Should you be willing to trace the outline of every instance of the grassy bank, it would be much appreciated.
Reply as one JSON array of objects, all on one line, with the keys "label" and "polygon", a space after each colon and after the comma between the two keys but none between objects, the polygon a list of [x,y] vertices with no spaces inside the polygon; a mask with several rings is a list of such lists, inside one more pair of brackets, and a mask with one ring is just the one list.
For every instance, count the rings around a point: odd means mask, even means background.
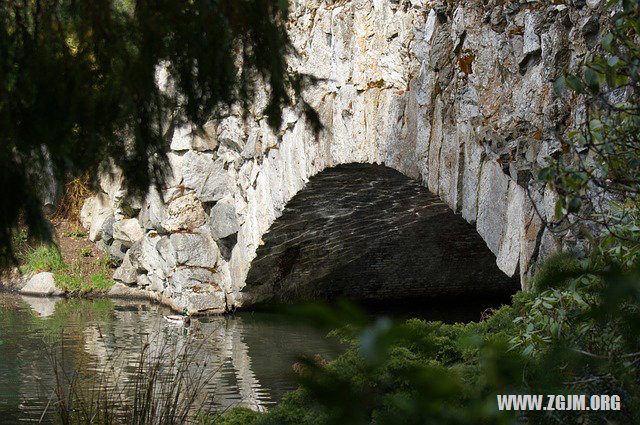
[{"label": "grassy bank", "polygon": [[[108,257],[95,252],[95,248],[91,247],[76,248],[76,258],[69,258],[74,254],[64,256],[59,245],[42,244],[34,247],[27,246],[23,247],[18,255],[19,269],[22,274],[33,274],[43,272],[50,272],[54,274],[55,283],[57,287],[69,294],[84,294],[92,292],[107,292],[113,285],[111,264]],[[70,234],[58,237],[59,242],[62,238],[72,239],[83,237]]]}]

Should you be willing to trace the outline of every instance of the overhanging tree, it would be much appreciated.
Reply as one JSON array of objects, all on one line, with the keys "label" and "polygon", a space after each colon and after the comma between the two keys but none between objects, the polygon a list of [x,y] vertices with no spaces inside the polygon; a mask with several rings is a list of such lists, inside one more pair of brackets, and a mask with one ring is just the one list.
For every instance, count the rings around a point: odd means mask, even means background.
[{"label": "overhanging tree", "polygon": [[[37,193],[43,185],[41,170],[49,167],[60,184],[86,172],[96,175],[97,167],[110,161],[122,170],[126,185],[130,192],[144,193],[151,184],[161,184],[165,175],[167,142],[164,137],[169,126],[188,121],[200,126],[212,118],[219,117],[233,105],[239,105],[246,110],[254,101],[258,90],[265,89],[269,100],[264,111],[272,128],[280,126],[282,107],[297,106],[317,127],[318,121],[313,109],[301,98],[301,92],[311,78],[289,72],[288,59],[295,53],[287,34],[288,2],[284,0],[0,0],[0,210],[0,251],[11,254],[11,233],[19,220],[23,220],[33,235],[47,238],[49,233]],[[173,86],[173,90],[161,90],[155,82],[159,64],[167,64]]]},{"label": "overhanging tree", "polygon": [[556,206],[556,222],[553,227],[561,231],[568,227],[588,223],[592,229],[593,243],[598,245],[605,257],[609,256],[622,263],[622,267],[632,267],[640,256],[640,2],[636,0],[611,0],[608,4],[613,10],[610,29],[602,36],[602,51],[591,56],[585,68],[577,75],[566,74],[555,81],[556,94],[561,95],[569,89],[571,94],[581,96],[585,103],[584,123],[576,130],[570,133],[565,145],[568,154],[554,160],[540,172],[540,179],[550,184],[559,196]]}]

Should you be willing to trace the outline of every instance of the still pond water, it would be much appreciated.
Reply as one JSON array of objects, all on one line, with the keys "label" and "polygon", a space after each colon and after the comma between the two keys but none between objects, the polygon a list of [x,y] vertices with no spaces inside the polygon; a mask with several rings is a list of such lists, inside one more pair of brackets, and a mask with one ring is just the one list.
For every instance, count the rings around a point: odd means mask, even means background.
[{"label": "still pond water", "polygon": [[[321,355],[328,360],[334,358],[341,349],[337,342],[327,338],[322,331],[267,313],[245,313],[229,316],[194,318],[189,329],[167,323],[162,314],[170,314],[168,309],[151,303],[98,300],[63,300],[0,294],[0,424],[37,423],[43,415],[43,423],[53,422],[52,392],[56,384],[55,369],[84,382],[83,388],[100,385],[121,386],[134,376],[142,347],[146,344],[166,359],[167,366],[174,362],[176,355],[188,350],[191,357],[197,359],[191,366],[206,377],[206,384],[200,395],[205,409],[212,411],[238,405],[261,411],[279,401],[284,393],[296,387],[295,374],[292,368],[298,354]],[[74,375],[74,371],[81,371],[81,375]]]},{"label": "still pond water", "polygon": [[[319,355],[328,360],[335,358],[343,349],[336,340],[326,337],[325,332],[277,314],[244,312],[234,315],[194,318],[189,329],[165,322],[163,315],[172,313],[166,308],[149,302],[39,298],[0,292],[0,425],[54,422],[56,375],[57,370],[62,380],[74,380],[79,391],[86,393],[85,401],[100,389],[107,388],[111,394],[130,394],[143,346],[163,367],[160,392],[175,383],[176,370],[186,363],[190,375],[201,376],[196,408],[211,412],[220,411],[233,406],[242,406],[257,410],[265,410],[280,401],[285,392],[296,388],[296,374],[293,367],[300,355],[311,356]],[[496,307],[509,300],[498,298],[482,299],[475,297],[465,301],[458,298],[450,303],[442,302],[422,303],[419,310],[405,303],[397,311],[386,309],[381,312],[370,306],[371,316],[388,315],[397,318],[412,317],[449,322],[465,322],[478,319],[487,307]]]}]

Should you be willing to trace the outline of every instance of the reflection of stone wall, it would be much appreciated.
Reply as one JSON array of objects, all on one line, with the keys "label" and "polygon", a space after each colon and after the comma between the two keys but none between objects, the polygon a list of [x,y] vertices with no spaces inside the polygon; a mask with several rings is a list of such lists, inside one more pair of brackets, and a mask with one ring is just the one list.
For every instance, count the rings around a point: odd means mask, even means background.
[{"label": "reflection of stone wall", "polygon": [[[115,393],[132,391],[136,372],[140,364],[141,348],[145,344],[145,363],[148,367],[159,362],[161,366],[156,390],[162,391],[164,383],[177,385],[176,379],[186,373],[194,381],[188,383],[203,386],[193,409],[211,409],[215,406],[225,408],[240,405],[261,411],[269,401],[260,394],[263,389],[252,371],[252,363],[248,353],[248,348],[243,339],[247,331],[241,320],[230,320],[221,317],[206,323],[200,323],[188,330],[180,326],[167,325],[155,309],[148,311],[139,309],[138,304],[129,311],[115,311],[115,321],[110,329],[103,329],[99,324],[86,327],[83,332],[85,352],[93,356],[92,369],[100,373],[101,384],[117,389]],[[228,382],[228,373],[234,374],[232,382]],[[189,390],[185,388],[185,398],[190,396]]]},{"label": "reflection of stone wall", "polygon": [[[186,368],[193,379],[189,384],[201,386],[194,409],[201,408],[205,410],[224,409],[240,405],[262,412],[287,390],[293,389],[295,385],[290,366],[295,362],[295,349],[306,350],[312,347],[317,352],[334,352],[320,331],[313,332],[307,327],[298,327],[288,322],[269,322],[264,315],[259,318],[236,316],[212,317],[204,321],[194,320],[190,329],[168,324],[161,317],[162,309],[154,306],[131,303],[119,303],[115,309],[112,323],[108,327],[103,323],[91,323],[82,329],[84,351],[93,358],[87,368],[98,373],[99,378],[91,377],[91,382],[117,389],[115,393],[132,391],[140,359],[141,347],[146,344],[146,359],[159,359],[161,365],[159,381],[164,380],[172,385],[177,385],[178,368]],[[264,381],[254,368],[254,361],[258,361]],[[265,332],[280,338],[265,338]],[[289,344],[281,344],[283,338],[288,338]],[[191,396],[186,389],[184,397]],[[252,353],[262,358],[254,359]],[[162,384],[158,384],[158,390],[162,390]],[[277,356],[276,365],[271,364]]]},{"label": "reflection of stone wall", "polygon": [[337,346],[326,340],[322,331],[276,315],[258,314],[243,314],[194,318],[189,329],[165,321],[162,316],[169,310],[156,304],[128,301],[112,302],[55,298],[24,297],[13,294],[0,294],[0,383],[0,424],[16,424],[22,421],[38,421],[46,409],[45,423],[53,422],[55,411],[51,397],[56,385],[56,371],[61,375],[65,389],[69,379],[75,379],[75,388],[86,402],[106,387],[110,395],[118,399],[118,406],[123,409],[122,400],[132,400],[142,347],[150,358],[159,358],[161,369],[156,393],[177,385],[176,374],[179,368],[186,369],[193,379],[180,394],[187,398],[190,389],[197,389],[197,401],[192,407],[208,410],[225,409],[239,405],[260,411],[280,400],[283,393],[296,387],[291,367],[298,353],[320,354],[329,359],[338,354]]},{"label": "reflection of stone wall", "polygon": [[85,205],[83,217],[93,240],[102,240],[106,249],[125,260],[115,276],[118,281],[158,295],[177,308],[217,312],[249,302],[242,291],[261,239],[287,203],[312,176],[328,167],[349,162],[382,163],[420,181],[472,224],[497,258],[497,266],[508,276],[529,274],[537,260],[561,246],[533,213],[533,201],[545,215],[552,215],[553,194],[533,192],[531,201],[524,190],[546,157],[560,151],[559,136],[581,116],[575,100],[554,98],[551,80],[565,67],[573,68],[598,40],[601,1],[573,2],[571,6],[549,2],[427,2],[422,0],[384,1],[358,0],[335,2],[293,0],[289,32],[301,56],[293,62],[296,69],[325,79],[306,94],[327,127],[316,141],[302,118],[290,110],[285,111],[283,127],[273,134],[261,112],[265,102],[257,102],[247,123],[236,112],[199,130],[186,126],[173,130],[169,156],[175,174],[163,191],[164,203],[154,191],[142,202],[124,201],[117,176],[103,179],[102,192]]}]

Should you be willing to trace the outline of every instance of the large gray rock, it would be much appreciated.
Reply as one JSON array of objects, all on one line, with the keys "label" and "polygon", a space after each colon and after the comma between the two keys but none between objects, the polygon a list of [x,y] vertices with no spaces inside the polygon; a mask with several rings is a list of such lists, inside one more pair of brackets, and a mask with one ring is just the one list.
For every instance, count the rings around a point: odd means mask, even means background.
[{"label": "large gray rock", "polygon": [[190,313],[209,314],[220,314],[226,312],[226,299],[224,291],[208,292],[201,292],[185,291],[175,297],[174,302],[178,306],[178,310],[182,307],[187,309]]},{"label": "large gray rock", "polygon": [[227,237],[235,233],[237,233],[240,227],[239,225],[238,218],[235,207],[231,202],[225,201],[219,201],[212,207],[210,212],[211,232],[212,237],[217,240]]},{"label": "large gray rock", "polygon": [[28,295],[57,296],[61,296],[65,293],[60,289],[56,287],[53,273],[49,272],[42,272],[31,277],[25,286],[20,291],[20,293]]},{"label": "large gray rock", "polygon": [[217,128],[216,124],[212,122],[208,122],[200,129],[194,129],[193,134],[193,138],[191,142],[192,149],[198,151],[213,151],[218,147]]},{"label": "large gray rock", "polygon": [[114,215],[109,215],[105,220],[102,225],[101,230],[101,238],[102,242],[106,244],[110,244],[114,239],[114,228],[116,221]]},{"label": "large gray rock", "polygon": [[91,229],[92,220],[95,207],[97,200],[95,196],[92,196],[87,198],[84,202],[80,212],[80,221],[83,227],[87,230]]},{"label": "large gray rock", "polygon": [[213,269],[216,265],[219,255],[219,249],[205,228],[201,228],[191,233],[175,233],[170,236],[170,240],[176,254],[176,264],[181,265]]},{"label": "large gray rock", "polygon": [[155,247],[167,269],[167,272],[175,268],[176,266],[176,252],[173,246],[169,237],[164,236],[157,242]]},{"label": "large gray rock", "polygon": [[163,228],[162,223],[166,215],[166,207],[158,191],[154,188],[152,188],[146,197],[139,215],[139,220],[142,227],[147,230],[151,230],[152,229],[163,233],[166,229]]},{"label": "large gray rock", "polygon": [[202,128],[199,128],[190,124],[181,125],[174,130],[170,146],[171,150],[178,151],[194,150],[197,151],[212,151],[218,146],[217,131],[215,123],[211,122],[207,122]]},{"label": "large gray rock", "polygon": [[482,162],[484,151],[482,147],[472,139],[467,132],[464,136],[468,138],[464,146],[464,156],[465,164],[462,179],[463,177],[462,185],[463,189],[462,200],[463,205],[461,213],[463,218],[468,222],[475,223],[477,218],[478,195],[479,181]]},{"label": "large gray rock", "polygon": [[150,278],[154,276],[161,280],[165,280],[175,267],[176,263],[176,254],[170,242],[169,237],[156,235],[150,235],[144,238],[141,245],[142,254],[141,257],[141,267],[146,271]]},{"label": "large gray rock", "polygon": [[497,265],[503,272],[509,276],[513,276],[518,268],[520,257],[524,223],[525,192],[524,189],[511,180],[509,184],[508,192],[505,230],[497,256]]},{"label": "large gray rock", "polygon": [[188,125],[182,125],[174,129],[170,145],[170,149],[176,151],[187,150],[191,149],[192,129],[191,125],[187,124]]},{"label": "large gray rock", "polygon": [[231,193],[231,189],[234,183],[229,173],[224,166],[224,162],[220,160],[215,161],[212,154],[203,153],[194,151],[189,151],[184,155],[182,168],[184,185],[188,188],[195,190],[198,197],[202,202],[209,202],[216,201]]},{"label": "large gray rock", "polygon": [[122,263],[115,271],[113,277],[114,280],[121,282],[127,285],[131,285],[137,282],[137,275],[147,271],[142,266],[142,243],[136,241],[126,253]]},{"label": "large gray rock", "polygon": [[478,204],[477,231],[486,242],[490,250],[497,255],[499,251],[505,231],[509,183],[508,177],[503,173],[499,164],[495,161],[486,161],[482,167],[479,189]]},{"label": "large gray rock", "polygon": [[523,55],[531,55],[539,52],[541,47],[540,40],[538,33],[541,19],[539,12],[530,10],[525,13],[524,22],[524,32]]},{"label": "large gray rock", "polygon": [[132,244],[142,239],[144,235],[144,232],[137,219],[133,218],[131,219],[126,219],[118,221],[113,225],[113,238],[117,240],[122,241],[126,243]]},{"label": "large gray rock", "polygon": [[170,278],[169,287],[165,290],[165,294],[169,294],[175,305],[179,308],[186,308],[191,312],[223,313],[226,309],[226,299],[225,294],[216,281],[216,276],[211,270],[194,267],[179,267]]},{"label": "large gray rock", "polygon": [[109,219],[113,217],[113,210],[109,204],[109,199],[104,195],[98,195],[94,204],[93,212],[91,215],[91,223],[89,227],[89,239],[94,242],[102,239],[106,231],[107,235],[109,230],[113,226],[113,222]]},{"label": "large gray rock", "polygon": [[126,244],[121,241],[115,240],[108,248],[107,253],[114,259],[120,261],[124,260],[124,258],[131,244]]},{"label": "large gray rock", "polygon": [[170,279],[170,284],[174,293],[180,293],[187,289],[199,288],[201,290],[211,288],[215,290],[221,289],[215,284],[215,274],[210,269],[195,267],[190,267],[180,266],[175,270]]},{"label": "large gray rock", "polygon": [[162,227],[168,231],[173,232],[193,229],[202,226],[206,221],[206,215],[201,203],[194,193],[190,193],[179,197],[171,201],[168,206],[162,222]]},{"label": "large gray rock", "polygon": [[218,142],[239,153],[243,150],[246,138],[245,132],[243,128],[243,122],[236,117],[232,117],[229,119],[225,119],[216,127],[217,133],[216,138]]}]

